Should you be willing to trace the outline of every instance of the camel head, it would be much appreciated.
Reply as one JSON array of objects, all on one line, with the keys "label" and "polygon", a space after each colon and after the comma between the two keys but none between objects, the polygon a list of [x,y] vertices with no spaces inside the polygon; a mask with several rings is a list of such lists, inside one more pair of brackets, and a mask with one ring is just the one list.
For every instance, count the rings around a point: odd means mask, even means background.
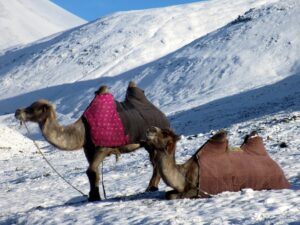
[{"label": "camel head", "polygon": [[54,107],[49,101],[45,100],[42,99],[35,102],[26,108],[17,109],[15,113],[15,117],[19,120],[25,122],[27,121],[39,123],[43,123],[47,118],[56,119],[56,116]]},{"label": "camel head", "polygon": [[146,140],[147,144],[157,151],[161,151],[170,153],[174,153],[176,144],[179,139],[180,141],[180,137],[173,132],[172,130],[168,129],[161,129],[157,127],[151,127],[147,130],[146,135]]}]

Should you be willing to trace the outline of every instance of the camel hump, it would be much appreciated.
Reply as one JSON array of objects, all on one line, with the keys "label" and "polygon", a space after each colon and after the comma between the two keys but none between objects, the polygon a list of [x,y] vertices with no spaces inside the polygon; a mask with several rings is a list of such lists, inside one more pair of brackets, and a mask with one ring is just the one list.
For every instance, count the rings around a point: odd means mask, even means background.
[{"label": "camel hump", "polygon": [[211,142],[223,142],[227,140],[227,136],[228,132],[227,131],[222,129],[222,130],[219,131],[215,134],[208,140]]},{"label": "camel hump", "polygon": [[248,135],[245,137],[244,142],[241,147],[242,150],[250,154],[261,155],[268,155],[267,151],[266,150],[262,139],[255,130]]},{"label": "camel hump", "polygon": [[108,86],[104,85],[100,86],[99,89],[94,93],[97,94],[102,94],[110,92],[109,91]]},{"label": "camel hump", "polygon": [[229,149],[228,146],[227,131],[225,130],[220,130],[215,134],[203,145],[200,148],[196,153],[196,154],[198,157],[202,156],[202,158],[205,154],[205,156],[209,155],[214,157],[216,155],[221,155],[225,153]]},{"label": "camel hump", "polygon": [[137,84],[133,81],[131,80],[128,85],[128,88],[135,87],[137,87]]}]

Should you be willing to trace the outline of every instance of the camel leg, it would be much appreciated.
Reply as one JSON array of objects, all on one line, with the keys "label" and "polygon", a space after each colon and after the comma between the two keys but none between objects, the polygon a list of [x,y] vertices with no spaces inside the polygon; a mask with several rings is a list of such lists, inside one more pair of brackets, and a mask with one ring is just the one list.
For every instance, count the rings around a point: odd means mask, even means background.
[{"label": "camel leg", "polygon": [[153,167],[153,171],[152,176],[150,180],[149,184],[146,190],[146,191],[151,192],[158,191],[158,186],[161,178],[159,172],[156,162],[155,157],[156,159],[156,153],[155,151],[148,148],[147,150],[149,154],[150,161]]},{"label": "camel leg", "polygon": [[150,178],[149,184],[146,190],[148,192],[154,192],[159,190],[158,187],[160,180],[160,176],[157,166],[154,166],[153,164],[153,171],[151,179]]},{"label": "camel leg", "polygon": [[[144,148],[148,151],[150,160],[153,166],[153,173],[146,191],[157,191],[158,189],[158,185],[160,181],[160,175],[157,166],[155,162],[155,157],[156,153],[153,149],[152,151],[148,145],[148,149],[144,144],[139,143],[141,144],[131,144],[120,147],[117,149],[115,150],[122,154],[132,152],[141,147],[146,147]],[[114,151],[113,154],[115,154]],[[113,152],[113,149],[112,150]]]},{"label": "camel leg", "polygon": [[132,144],[124,146],[123,146],[119,148],[104,148],[98,147],[96,148],[92,157],[89,157],[89,166],[86,172],[89,179],[90,185],[89,201],[97,201],[101,200],[100,194],[99,191],[99,186],[100,178],[99,165],[102,163],[106,156],[108,156],[112,154],[118,155],[122,153],[129,153],[139,148],[141,146],[138,144]]},{"label": "camel leg", "polygon": [[116,148],[120,153],[121,154],[131,153],[132,152],[136,150],[141,147],[141,145],[137,143],[135,144],[130,144],[123,146],[122,146],[118,148]]},{"label": "camel leg", "polygon": [[95,150],[95,154],[93,156],[89,161],[89,166],[86,172],[87,175],[90,183],[90,189],[88,201],[97,201],[101,200],[99,189],[100,173],[98,168],[100,164],[101,163],[102,163],[104,159],[109,153],[105,148],[99,148]]}]

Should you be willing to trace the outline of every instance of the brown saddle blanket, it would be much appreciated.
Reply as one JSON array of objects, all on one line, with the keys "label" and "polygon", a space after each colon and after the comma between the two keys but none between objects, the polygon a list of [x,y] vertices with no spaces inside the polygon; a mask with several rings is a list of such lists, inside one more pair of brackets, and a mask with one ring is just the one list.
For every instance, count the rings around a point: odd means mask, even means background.
[{"label": "brown saddle blanket", "polygon": [[149,127],[154,126],[162,128],[169,128],[170,124],[165,114],[161,111],[149,101],[145,95],[143,90],[138,87],[128,87],[126,94],[125,100],[122,102],[116,102],[117,110],[124,126],[126,135],[128,135],[130,140],[128,141],[131,143],[137,143],[141,141],[141,140],[145,140],[146,131]]},{"label": "brown saddle blanket", "polygon": [[256,136],[251,138],[250,138],[241,146],[241,150],[237,151],[230,151],[228,147],[228,140],[222,142],[210,141],[203,145],[196,154],[199,166],[199,188],[209,194],[217,194],[226,191],[240,191],[241,189],[250,188],[254,190],[283,189],[291,187],[282,170],[276,162],[272,159],[270,157],[266,151],[261,137]]}]

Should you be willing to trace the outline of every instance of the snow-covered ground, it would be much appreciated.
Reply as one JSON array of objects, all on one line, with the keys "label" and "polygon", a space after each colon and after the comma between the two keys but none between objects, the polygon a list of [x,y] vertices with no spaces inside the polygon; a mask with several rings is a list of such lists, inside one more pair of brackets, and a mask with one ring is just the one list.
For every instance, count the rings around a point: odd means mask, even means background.
[{"label": "snow-covered ground", "polygon": [[[238,1],[226,0],[227,5],[218,0],[160,9],[115,14],[43,42],[0,56],[0,83],[3,88],[0,92],[0,190],[0,224],[290,224],[300,224],[300,65],[300,4],[299,0],[265,1]],[[170,118],[172,126],[182,137],[177,147],[177,162],[182,163],[187,159],[217,130],[223,128],[228,130],[231,145],[240,146],[245,135],[255,129],[263,138],[270,155],[283,169],[291,185],[291,190],[254,191],[249,189],[234,193],[225,192],[209,199],[164,201],[164,191],[170,189],[161,181],[159,193],[145,193],[152,169],[146,152],[142,149],[128,155],[123,155],[117,164],[113,157],[106,159],[104,165],[104,177],[108,199],[95,203],[79,202],[85,199],[68,186],[46,165],[29,138],[36,140],[48,158],[60,172],[78,188],[86,194],[89,190],[88,180],[85,174],[87,163],[82,151],[68,152],[59,151],[45,142],[35,124],[28,124],[33,134],[28,135],[11,114],[19,106],[26,105],[40,97],[51,99],[56,104],[60,123],[69,124],[80,116],[92,97],[93,92],[100,84],[107,83],[118,99],[122,100],[127,82],[132,79],[136,80],[153,102],[164,110]],[[120,46],[127,42],[131,50],[120,51]],[[155,45],[164,37],[169,38],[164,45]],[[180,35],[168,36],[176,28]],[[103,45],[95,49],[95,44],[102,41]],[[195,17],[185,20],[193,11]],[[190,33],[184,27],[194,27]],[[283,142],[287,144],[286,148],[279,147]],[[115,48],[120,53],[113,57]],[[253,5],[258,8],[249,10]],[[80,58],[82,64],[76,64]],[[155,29],[156,36],[151,35]],[[197,18],[206,21],[201,23]]]},{"label": "snow-covered ground", "polygon": [[[158,193],[144,193],[151,175],[151,167],[146,151],[140,150],[128,155],[121,156],[120,161],[116,163],[113,157],[106,159],[104,166],[104,178],[107,195],[109,199],[94,203],[76,203],[84,199],[79,194],[67,185],[47,166],[28,139],[21,136],[14,130],[0,126],[2,139],[0,143],[0,147],[9,149],[1,149],[0,169],[1,173],[1,190],[0,194],[1,202],[0,224],[142,224],[287,224],[291,222],[300,222],[300,166],[299,161],[300,147],[300,111],[291,113],[284,112],[261,117],[225,127],[230,132],[229,137],[231,145],[240,145],[245,134],[252,130],[258,130],[263,137],[271,157],[280,164],[292,186],[291,190],[254,191],[249,189],[234,193],[223,193],[210,199],[182,200],[167,201],[163,199],[163,192],[169,189],[162,182]],[[57,151],[43,142],[37,142],[42,146],[47,145],[43,151],[56,168],[79,189],[87,193],[89,185],[85,173],[87,164],[82,151],[72,152]],[[190,136],[183,136],[177,148],[177,162],[181,163],[191,156],[210,136],[210,131]],[[288,148],[279,148],[280,142],[287,142]],[[16,121],[12,121],[9,115],[10,126],[17,127]],[[24,127],[20,131],[25,132]]]},{"label": "snow-covered ground", "polygon": [[55,33],[69,29],[86,23],[84,20],[70,13],[49,1],[50,0],[0,0],[0,29],[1,33],[0,40],[0,51],[17,46],[18,45],[27,44]]}]

